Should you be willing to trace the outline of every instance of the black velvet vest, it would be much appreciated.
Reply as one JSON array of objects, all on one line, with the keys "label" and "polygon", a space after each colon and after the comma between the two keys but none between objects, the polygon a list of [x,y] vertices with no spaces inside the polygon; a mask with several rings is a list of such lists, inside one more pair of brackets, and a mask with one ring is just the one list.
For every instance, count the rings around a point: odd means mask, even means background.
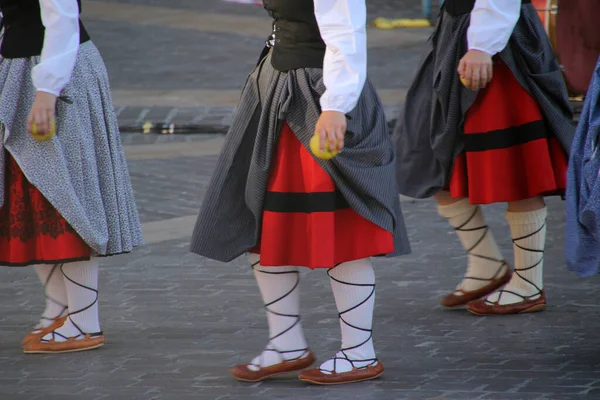
[{"label": "black velvet vest", "polygon": [[[23,58],[40,55],[42,51],[45,34],[45,29],[42,22],[39,0],[0,0],[0,10],[3,15],[2,24],[5,30],[0,53],[4,58]],[[80,44],[91,39],[80,20]],[[81,2],[78,0],[80,10],[81,12]]]},{"label": "black velvet vest", "polygon": [[[473,10],[476,0],[446,0],[444,3],[444,7],[446,12],[453,16],[457,16],[470,13]],[[531,3],[531,0],[522,0],[522,4],[526,4]]]},{"label": "black velvet vest", "polygon": [[272,66],[279,71],[286,71],[301,68],[322,68],[326,47],[321,37],[314,11],[314,5],[313,0],[263,0],[264,7],[274,19],[274,31],[269,45],[273,47],[272,54]]}]

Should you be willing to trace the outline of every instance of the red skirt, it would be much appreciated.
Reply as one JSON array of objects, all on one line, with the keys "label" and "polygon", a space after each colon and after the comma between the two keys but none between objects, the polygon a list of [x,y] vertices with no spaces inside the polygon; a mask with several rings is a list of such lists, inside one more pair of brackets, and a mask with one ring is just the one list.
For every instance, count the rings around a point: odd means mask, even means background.
[{"label": "red skirt", "polygon": [[465,116],[464,135],[465,150],[456,160],[448,187],[452,198],[468,198],[472,204],[483,204],[519,201],[539,196],[563,194],[566,187],[566,177],[568,162],[566,153],[557,139],[552,136],[545,122],[539,106],[530,94],[517,81],[508,67],[500,61],[494,65],[494,76],[488,87],[481,91],[476,100]]},{"label": "red skirt", "polygon": [[297,138],[288,125],[284,124],[271,167],[264,208],[260,243],[250,252],[261,255],[261,266],[303,266],[311,268],[331,268],[340,263],[391,253],[394,249],[393,234],[362,217],[350,208],[336,187],[333,181],[314,159]]},{"label": "red skirt", "polygon": [[57,264],[76,261],[89,260],[91,251],[89,247],[51,204],[44,197],[37,188],[30,184],[16,162],[10,154],[6,152],[5,185],[4,205],[0,209],[0,265],[13,266],[22,266],[36,264]]}]

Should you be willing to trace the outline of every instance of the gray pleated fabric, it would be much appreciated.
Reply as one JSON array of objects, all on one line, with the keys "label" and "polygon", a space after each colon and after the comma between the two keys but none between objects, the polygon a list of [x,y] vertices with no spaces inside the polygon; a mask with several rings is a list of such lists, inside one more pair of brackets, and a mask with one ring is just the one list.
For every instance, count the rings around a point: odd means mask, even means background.
[{"label": "gray pleated fabric", "polygon": [[[287,122],[300,141],[307,149],[320,113],[319,98],[325,91],[321,69],[299,69],[285,73],[274,70],[268,55],[249,77],[243,90],[236,117],[228,133],[212,179],[201,207],[191,243],[191,252],[219,261],[228,262],[251,250],[257,244],[260,234],[264,201],[270,168],[283,120]],[[371,83],[367,82],[356,108],[350,113],[344,151],[330,161],[317,160],[332,179],[352,209],[365,218],[393,234],[395,239],[395,251],[387,256],[395,256],[409,253],[410,249],[402,216],[395,177],[395,154],[381,103]]]},{"label": "gray pleated fabric", "polygon": [[[466,36],[470,20],[470,14],[454,17],[442,11],[437,28],[429,43],[429,51],[407,95],[403,112],[398,121],[394,134],[398,156],[397,175],[400,193],[415,198],[430,197],[446,186],[450,178],[454,159],[463,151],[463,125],[464,115],[476,99],[477,93],[466,88],[461,84],[457,70],[459,62],[467,50]],[[540,106],[550,132],[557,138],[568,153],[574,136],[575,126],[566,88],[558,62],[535,9],[530,3],[522,6],[521,17],[516,26],[508,45],[499,55],[504,63],[510,68],[519,83],[530,93]]]},{"label": "gray pleated fabric", "polygon": [[11,59],[0,58],[0,122],[4,129],[0,129],[1,144],[0,155],[0,207],[4,200],[6,150],[12,155],[27,178],[61,214],[91,248],[94,255],[112,255],[131,251],[134,247],[143,243],[141,228],[111,97],[108,76],[102,58],[92,42],[81,44],[76,64],[70,83],[64,89],[60,95],[71,100],[72,104],[59,100],[56,111],[57,133],[51,141],[38,142],[26,132],[26,122],[35,94],[30,71],[40,61],[38,57]]}]

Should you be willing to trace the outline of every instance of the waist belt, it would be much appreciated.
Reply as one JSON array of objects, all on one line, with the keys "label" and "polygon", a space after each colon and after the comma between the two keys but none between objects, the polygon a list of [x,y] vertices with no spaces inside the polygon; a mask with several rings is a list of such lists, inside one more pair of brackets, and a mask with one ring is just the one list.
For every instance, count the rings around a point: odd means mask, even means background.
[{"label": "waist belt", "polygon": [[[444,4],[444,8],[446,12],[453,16],[458,16],[470,13],[473,10],[476,0],[445,0]],[[522,0],[522,4],[530,4],[532,0]]]}]

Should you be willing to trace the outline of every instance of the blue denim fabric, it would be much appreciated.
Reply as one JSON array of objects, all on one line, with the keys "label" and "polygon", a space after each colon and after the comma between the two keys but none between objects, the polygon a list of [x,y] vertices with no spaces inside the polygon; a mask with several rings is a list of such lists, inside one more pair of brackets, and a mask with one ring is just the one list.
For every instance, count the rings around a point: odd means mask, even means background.
[{"label": "blue denim fabric", "polygon": [[566,224],[566,256],[569,269],[582,277],[586,277],[599,273],[600,267],[600,153],[599,145],[600,127],[600,59],[593,75],[571,151],[567,179]]}]

